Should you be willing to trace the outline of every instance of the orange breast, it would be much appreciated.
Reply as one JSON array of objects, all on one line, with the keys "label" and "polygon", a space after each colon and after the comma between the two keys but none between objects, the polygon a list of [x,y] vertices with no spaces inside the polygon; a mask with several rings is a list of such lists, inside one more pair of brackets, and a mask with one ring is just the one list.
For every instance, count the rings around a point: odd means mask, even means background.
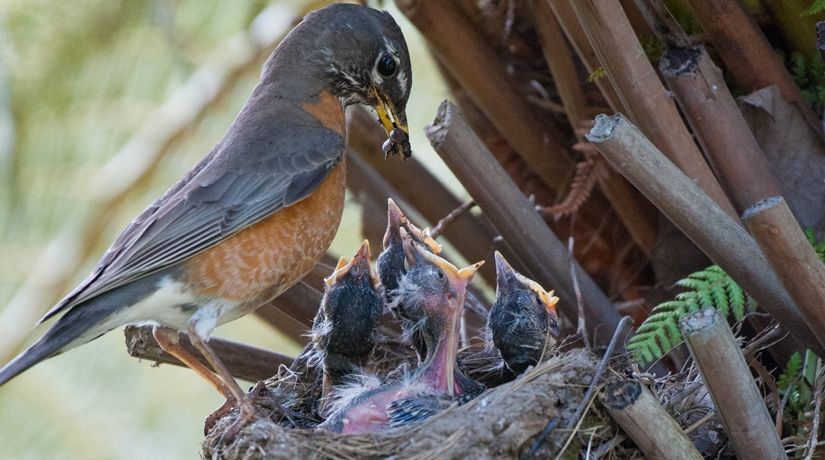
[{"label": "orange breast", "polygon": [[345,190],[345,160],[340,163],[310,196],[262,221],[243,230],[190,260],[186,267],[188,285],[196,294],[242,302],[262,302],[275,297],[304,277],[326,251],[335,235],[341,219]]}]

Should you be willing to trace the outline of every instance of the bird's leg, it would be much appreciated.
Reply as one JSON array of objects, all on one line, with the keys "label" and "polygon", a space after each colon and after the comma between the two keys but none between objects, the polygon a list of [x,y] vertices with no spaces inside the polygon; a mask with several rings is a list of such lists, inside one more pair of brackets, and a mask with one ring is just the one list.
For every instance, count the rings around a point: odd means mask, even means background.
[{"label": "bird's leg", "polygon": [[251,418],[257,413],[248,396],[240,387],[234,377],[214,352],[208,345],[207,341],[199,334],[194,325],[190,325],[188,329],[188,334],[191,342],[203,355],[212,368],[215,370],[224,382],[229,392],[229,396],[235,399],[244,415]]},{"label": "bird's leg", "polygon": [[159,325],[155,325],[152,330],[153,336],[162,350],[178,359],[180,361],[210,383],[215,389],[227,398],[233,397],[232,393],[225,383],[179,343],[177,330]]}]

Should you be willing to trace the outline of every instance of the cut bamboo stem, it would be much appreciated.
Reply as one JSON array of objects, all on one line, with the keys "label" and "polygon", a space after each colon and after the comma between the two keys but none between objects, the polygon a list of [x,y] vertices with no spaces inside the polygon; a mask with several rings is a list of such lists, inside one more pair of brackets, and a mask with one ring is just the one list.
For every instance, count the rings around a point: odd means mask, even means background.
[{"label": "cut bamboo stem", "polygon": [[514,148],[533,171],[553,190],[557,190],[561,178],[566,177],[573,165],[564,144],[566,137],[558,123],[545,123],[535,116],[535,111],[523,97],[515,91],[505,71],[505,67],[498,59],[466,17],[461,14],[453,2],[437,0],[395,0],[398,7],[422,33],[442,63],[467,92],[510,145]]},{"label": "cut bamboo stem", "polygon": [[670,460],[694,459],[698,460],[703,458],[678,424],[659,403],[656,397],[652,395],[648,389],[635,380],[617,380],[607,384],[602,392],[601,402],[613,419],[648,458]]},{"label": "cut bamboo stem", "polygon": [[[601,66],[597,55],[568,0],[543,0],[549,4],[559,24],[584,65],[589,75],[594,75]],[[610,107],[615,112],[626,112],[610,79],[595,77],[594,81]]]},{"label": "cut bamboo stem", "polygon": [[[565,305],[562,311],[568,320],[575,324],[574,288],[568,271],[566,247],[550,230],[534,209],[533,204],[525,197],[478,137],[468,126],[456,107],[446,100],[440,106],[436,118],[425,130],[427,137],[435,149],[466,188],[471,196],[513,249],[530,274],[542,284],[556,289]],[[608,334],[615,329],[620,317],[609,300],[588,274],[576,263],[576,272],[587,313],[587,321],[590,335],[603,328],[607,331],[595,341],[602,344],[608,340]]]},{"label": "cut bamboo stem", "polygon": [[598,116],[594,127],[587,137],[608,160],[702,250],[746,290],[767,311],[790,332],[798,336],[809,347],[821,353],[823,349],[791,299],[770,267],[753,239],[686,176],[677,168],[632,124],[621,113],[613,116]]},{"label": "cut bamboo stem", "polygon": [[705,151],[712,166],[739,213],[762,199],[779,194],[779,187],[765,156],[754,136],[741,114],[735,101],[726,86],[720,69],[715,65],[702,47],[668,48],[660,62],[660,69]]},{"label": "cut bamboo stem", "polygon": [[709,309],[682,317],[679,325],[683,335],[702,375],[724,425],[733,445],[737,458],[774,460],[787,458],[780,439],[769,413],[734,337],[727,323],[715,309]]},{"label": "cut bamboo stem", "polygon": [[[290,366],[294,358],[277,353],[225,339],[211,338],[208,344],[226,366],[233,376],[251,382],[255,382],[266,379],[276,374],[280,365]],[[127,350],[130,356],[178,366],[184,365],[176,358],[162,350],[155,340],[152,333],[152,326],[126,326],[125,331]],[[188,352],[196,357],[209,368],[208,363],[196,348],[192,346],[187,334],[179,333],[179,342]]]},{"label": "cut bamboo stem", "polygon": [[662,151],[724,210],[734,219],[738,219],[738,215],[730,203],[683,122],[674,102],[670,97],[649,61],[619,2],[614,0],[569,1],[589,39],[629,115],[657,147]]},{"label": "cut bamboo stem", "polygon": [[[582,126],[586,116],[585,96],[575,66],[575,62],[556,18],[553,13],[547,0],[534,0],[535,20],[541,47],[570,124],[575,131]],[[650,255],[656,243],[657,232],[654,218],[655,214],[645,213],[645,203],[639,193],[622,177],[609,169],[607,176],[598,175],[599,185],[627,230],[645,255]]]},{"label": "cut bamboo stem", "polygon": [[811,326],[821,344],[825,344],[825,269],[784,200],[779,195],[779,185],[762,150],[725,85],[721,72],[701,47],[669,49],[660,61],[660,69],[684,111],[718,176],[728,192],[738,211],[750,217],[745,223],[775,271]]},{"label": "cut bamboo stem", "polygon": [[787,204],[781,196],[774,196],[761,201],[745,211],[743,220],[777,274],[799,307],[802,314],[825,349],[825,266],[819,258],[803,233]]},{"label": "cut bamboo stem", "polygon": [[800,90],[783,64],[779,56],[756,25],[747,14],[738,0],[688,0],[702,28],[709,36],[714,48],[719,55],[739,88],[746,92],[752,92],[775,84],[785,98],[799,108],[809,122],[821,133],[816,116],[802,95]]}]

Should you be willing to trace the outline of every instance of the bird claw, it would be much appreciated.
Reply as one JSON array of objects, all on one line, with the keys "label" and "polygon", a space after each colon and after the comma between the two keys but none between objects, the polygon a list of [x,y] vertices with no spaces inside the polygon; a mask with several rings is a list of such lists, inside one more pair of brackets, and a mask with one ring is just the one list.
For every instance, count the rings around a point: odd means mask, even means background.
[{"label": "bird claw", "polygon": [[208,435],[219,421],[237,408],[239,412],[237,419],[230,428],[226,430],[222,436],[224,442],[231,442],[243,426],[250,421],[263,416],[263,414],[252,404],[251,400],[247,398],[239,403],[235,398],[228,397],[222,406],[207,416],[204,423],[204,435]]}]

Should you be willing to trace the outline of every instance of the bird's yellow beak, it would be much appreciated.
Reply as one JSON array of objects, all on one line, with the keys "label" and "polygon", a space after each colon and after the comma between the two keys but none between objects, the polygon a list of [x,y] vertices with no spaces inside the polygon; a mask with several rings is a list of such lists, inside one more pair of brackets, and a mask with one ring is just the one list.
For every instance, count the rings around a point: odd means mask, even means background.
[{"label": "bird's yellow beak", "polygon": [[450,278],[461,280],[465,282],[469,282],[478,270],[485,262],[481,261],[464,268],[460,269],[445,259],[425,249],[419,245],[415,245],[415,248],[421,256],[429,262],[438,267]]},{"label": "bird's yellow beak", "polygon": [[364,272],[369,271],[370,275],[373,280],[373,284],[377,284],[378,280],[369,263],[370,257],[369,241],[364,240],[351,260],[349,260],[345,257],[340,258],[332,274],[324,279],[325,285],[331,286],[337,282],[338,278],[351,270],[355,267]]},{"label": "bird's yellow beak", "polygon": [[519,273],[510,265],[499,251],[495,251],[495,257],[497,272],[497,277],[502,278],[508,273],[536,294],[544,305],[548,313],[556,316],[556,308],[559,298],[554,296],[554,291],[547,291],[537,282]]},{"label": "bird's yellow beak", "polygon": [[411,156],[411,147],[409,141],[409,129],[406,120],[406,116],[403,112],[399,112],[393,103],[380,92],[377,88],[373,88],[376,104],[375,102],[374,108],[378,115],[379,121],[387,134],[388,140],[383,144],[382,148],[386,156],[393,154],[401,154],[403,159],[405,159]]}]

